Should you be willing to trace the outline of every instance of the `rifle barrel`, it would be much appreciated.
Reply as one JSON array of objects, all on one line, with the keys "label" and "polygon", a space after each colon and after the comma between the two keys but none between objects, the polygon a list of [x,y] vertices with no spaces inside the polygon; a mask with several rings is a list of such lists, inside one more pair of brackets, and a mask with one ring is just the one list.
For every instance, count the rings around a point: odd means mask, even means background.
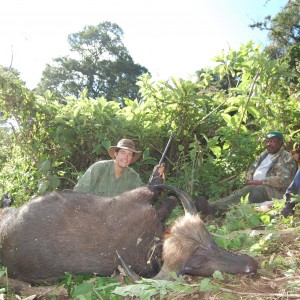
[{"label": "rifle barrel", "polygon": [[[168,142],[166,146],[159,162],[159,166],[160,165],[162,164],[164,160],[169,147],[174,136],[174,132],[172,132]],[[151,182],[154,177],[154,175],[156,171],[157,170],[153,170],[153,171],[149,179],[149,182]]]},{"label": "rifle barrel", "polygon": [[174,132],[172,132],[168,142],[163,153],[161,158],[159,162],[159,165],[162,164],[162,163],[164,160],[169,147],[174,136]]}]

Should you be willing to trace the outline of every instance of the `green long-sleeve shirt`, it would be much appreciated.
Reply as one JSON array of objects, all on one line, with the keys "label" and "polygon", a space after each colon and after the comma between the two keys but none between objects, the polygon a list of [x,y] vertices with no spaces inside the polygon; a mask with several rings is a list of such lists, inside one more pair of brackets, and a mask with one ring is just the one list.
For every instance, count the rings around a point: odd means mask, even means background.
[{"label": "green long-sleeve shirt", "polygon": [[138,187],[145,185],[140,178],[136,171],[129,167],[128,166],[117,180],[115,177],[113,163],[114,165],[114,160],[107,160],[105,161],[99,161],[90,166],[88,170],[85,173],[80,179],[74,188],[74,191],[90,193],[96,195],[108,197],[115,196]]}]

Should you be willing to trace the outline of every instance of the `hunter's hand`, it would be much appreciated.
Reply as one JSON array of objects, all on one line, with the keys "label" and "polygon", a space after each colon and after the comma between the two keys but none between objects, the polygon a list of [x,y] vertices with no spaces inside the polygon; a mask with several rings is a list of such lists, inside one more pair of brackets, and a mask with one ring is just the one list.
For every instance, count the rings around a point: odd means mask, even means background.
[{"label": "hunter's hand", "polygon": [[154,171],[157,177],[158,176],[165,178],[165,163],[161,163],[163,164],[157,165],[154,167]]}]

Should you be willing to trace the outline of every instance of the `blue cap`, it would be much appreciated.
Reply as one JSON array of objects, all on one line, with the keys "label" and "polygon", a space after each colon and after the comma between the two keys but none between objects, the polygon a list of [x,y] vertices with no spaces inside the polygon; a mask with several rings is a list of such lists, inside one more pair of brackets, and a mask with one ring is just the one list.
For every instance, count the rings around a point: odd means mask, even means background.
[{"label": "blue cap", "polygon": [[266,139],[274,138],[275,137],[283,141],[284,139],[283,134],[278,131],[272,131],[270,132],[266,135]]}]

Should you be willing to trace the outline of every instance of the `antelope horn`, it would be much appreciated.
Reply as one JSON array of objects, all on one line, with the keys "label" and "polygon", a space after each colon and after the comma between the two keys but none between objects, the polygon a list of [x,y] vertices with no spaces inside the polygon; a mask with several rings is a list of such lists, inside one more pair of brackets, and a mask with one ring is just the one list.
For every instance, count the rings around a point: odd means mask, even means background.
[{"label": "antelope horn", "polygon": [[174,192],[179,198],[181,202],[185,212],[185,214],[197,214],[197,210],[192,199],[189,197],[187,193],[175,187],[169,185],[161,184],[156,184],[158,185],[153,185],[153,187],[164,188]]},{"label": "antelope horn", "polygon": [[130,267],[121,256],[118,251],[117,249],[116,252],[116,253],[120,261],[126,275],[132,282],[135,282],[141,279],[140,276],[138,276],[133,270],[132,271]]}]

